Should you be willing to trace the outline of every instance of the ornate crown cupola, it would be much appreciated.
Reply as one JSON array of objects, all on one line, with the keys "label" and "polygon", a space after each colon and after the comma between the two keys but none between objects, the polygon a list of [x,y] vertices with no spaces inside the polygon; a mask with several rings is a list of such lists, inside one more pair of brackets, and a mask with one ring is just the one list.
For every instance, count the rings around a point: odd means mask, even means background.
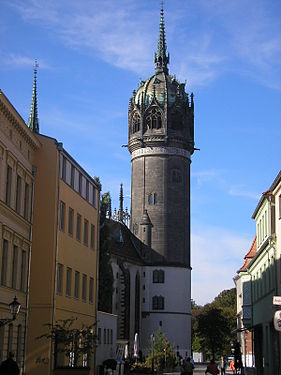
[{"label": "ornate crown cupola", "polygon": [[28,124],[27,124],[31,131],[36,132],[34,133],[39,133],[39,123],[38,118],[37,99],[37,69],[39,66],[36,59],[35,59],[34,72],[33,88],[31,106],[29,119],[28,120]]},{"label": "ornate crown cupola", "polygon": [[168,74],[168,70],[167,66],[169,63],[169,53],[168,56],[166,51],[167,49],[166,45],[165,32],[164,16],[163,1],[161,3],[160,24],[159,32],[158,49],[157,53],[155,53],[155,67],[156,73],[164,72]]},{"label": "ornate crown cupola", "polygon": [[168,66],[170,59],[167,50],[165,32],[163,0],[161,4],[158,46],[157,54],[155,52],[155,74],[146,80],[141,80],[138,89],[134,90],[129,102],[128,119],[129,125],[128,140],[128,148],[131,153],[141,148],[148,147],[174,147],[186,150],[191,154],[194,152],[194,109],[193,94],[189,96],[185,89],[185,83],[180,83],[176,77],[169,74]]}]

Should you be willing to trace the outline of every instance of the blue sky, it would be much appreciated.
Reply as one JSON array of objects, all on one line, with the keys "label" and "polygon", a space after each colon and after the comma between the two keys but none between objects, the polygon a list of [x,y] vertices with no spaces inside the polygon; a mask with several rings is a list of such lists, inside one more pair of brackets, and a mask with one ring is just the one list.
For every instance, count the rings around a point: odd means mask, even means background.
[{"label": "blue sky", "polygon": [[[195,94],[195,143],[199,150],[192,157],[191,199],[192,227],[192,299],[201,304],[211,301],[220,291],[234,286],[232,279],[241,264],[255,234],[255,226],[251,216],[262,192],[268,189],[280,169],[281,111],[281,4],[279,0],[165,0],[166,37],[171,59],[169,71],[182,81],[187,80],[187,91]],[[141,78],[145,79],[154,73],[153,57],[157,46],[161,0],[59,0],[1,0],[0,5],[0,87],[24,119],[28,119],[32,89],[34,59],[38,58],[38,98],[40,131],[62,141],[64,146],[91,175],[100,177],[104,191],[111,191],[114,206],[118,206],[119,183],[124,183],[125,203],[130,204],[130,157],[127,149],[120,146],[127,143],[127,122],[128,100]]]}]

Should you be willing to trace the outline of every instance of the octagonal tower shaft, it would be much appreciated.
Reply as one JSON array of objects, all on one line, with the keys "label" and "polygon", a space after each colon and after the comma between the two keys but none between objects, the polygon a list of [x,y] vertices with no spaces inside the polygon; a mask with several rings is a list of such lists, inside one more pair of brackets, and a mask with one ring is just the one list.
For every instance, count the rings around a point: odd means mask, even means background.
[{"label": "octagonal tower shaft", "polygon": [[135,235],[154,250],[165,257],[169,264],[176,264],[180,266],[190,266],[190,158],[194,150],[194,112],[193,93],[189,96],[185,90],[185,83],[180,83],[175,77],[170,75],[168,70],[169,56],[166,51],[166,45],[164,19],[163,4],[162,5],[160,19],[158,50],[155,56],[155,74],[145,81],[141,81],[138,88],[130,99],[128,115],[128,148],[131,154],[131,229]]}]

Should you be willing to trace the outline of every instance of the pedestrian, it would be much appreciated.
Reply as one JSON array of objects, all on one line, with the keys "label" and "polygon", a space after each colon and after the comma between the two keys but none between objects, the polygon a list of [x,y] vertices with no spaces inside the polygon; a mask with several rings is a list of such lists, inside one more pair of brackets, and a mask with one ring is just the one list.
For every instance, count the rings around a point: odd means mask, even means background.
[{"label": "pedestrian", "polygon": [[235,374],[235,368],[234,359],[233,357],[230,363],[230,368],[233,374]]},{"label": "pedestrian", "polygon": [[192,359],[191,357],[190,362],[193,367],[194,370],[195,367],[195,363],[193,357]]},{"label": "pedestrian", "polygon": [[227,363],[224,359],[222,355],[220,361],[219,366],[220,371],[221,369],[221,375],[225,375],[225,371],[227,367]]},{"label": "pedestrian", "polygon": [[184,367],[184,373],[187,375],[192,375],[193,373],[194,366],[193,366],[191,362],[191,359],[192,358],[188,357],[185,362]]},{"label": "pedestrian", "polygon": [[219,374],[219,371],[217,365],[214,360],[213,358],[208,365],[206,370],[205,373],[206,374],[217,375]]},{"label": "pedestrian", "polygon": [[183,358],[180,358],[180,374],[183,375],[185,374],[185,366]]},{"label": "pedestrian", "polygon": [[3,361],[0,366],[0,375],[19,375],[20,371],[19,372],[19,368],[16,362],[13,358],[14,358],[14,354],[13,352],[9,352],[7,360]]}]

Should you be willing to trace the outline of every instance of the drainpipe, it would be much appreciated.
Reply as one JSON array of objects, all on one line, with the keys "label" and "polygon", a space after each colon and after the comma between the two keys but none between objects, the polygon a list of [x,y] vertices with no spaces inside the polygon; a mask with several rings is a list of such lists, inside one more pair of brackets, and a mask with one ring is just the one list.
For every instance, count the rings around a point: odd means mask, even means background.
[{"label": "drainpipe", "polygon": [[[99,266],[100,246],[100,201],[101,197],[100,196],[101,189],[100,187],[99,194],[99,199],[97,203],[97,211],[98,215],[97,226],[97,252],[96,271],[96,298],[95,309],[96,327],[95,326],[96,333],[96,337],[97,335],[97,324],[98,304],[98,298],[99,278]],[[97,346],[95,346],[94,355],[94,364],[96,371],[97,375],[98,373],[98,368],[96,362],[96,350]]]},{"label": "drainpipe", "polygon": [[[60,178],[61,160],[61,156],[63,149],[63,144],[61,143],[57,143],[57,147],[59,160],[58,170],[57,183],[57,222],[56,229],[55,260],[54,282],[53,292],[52,321],[51,323],[52,325],[52,330],[53,328],[55,323],[56,301],[57,278],[57,271],[58,249],[59,222],[60,192]],[[53,339],[51,339],[50,358],[50,373],[52,373],[55,364],[54,363],[54,351],[55,343]]]},{"label": "drainpipe", "polygon": [[24,343],[23,364],[23,373],[25,373],[26,359],[27,347],[26,349],[27,341],[27,330],[29,311],[29,303],[30,281],[30,275],[31,261],[32,239],[33,218],[34,204],[34,179],[36,175],[36,168],[33,164],[32,169],[32,174],[33,178],[31,188],[31,199],[30,218],[29,239],[29,245],[27,273],[26,297],[26,309],[24,327]]}]

